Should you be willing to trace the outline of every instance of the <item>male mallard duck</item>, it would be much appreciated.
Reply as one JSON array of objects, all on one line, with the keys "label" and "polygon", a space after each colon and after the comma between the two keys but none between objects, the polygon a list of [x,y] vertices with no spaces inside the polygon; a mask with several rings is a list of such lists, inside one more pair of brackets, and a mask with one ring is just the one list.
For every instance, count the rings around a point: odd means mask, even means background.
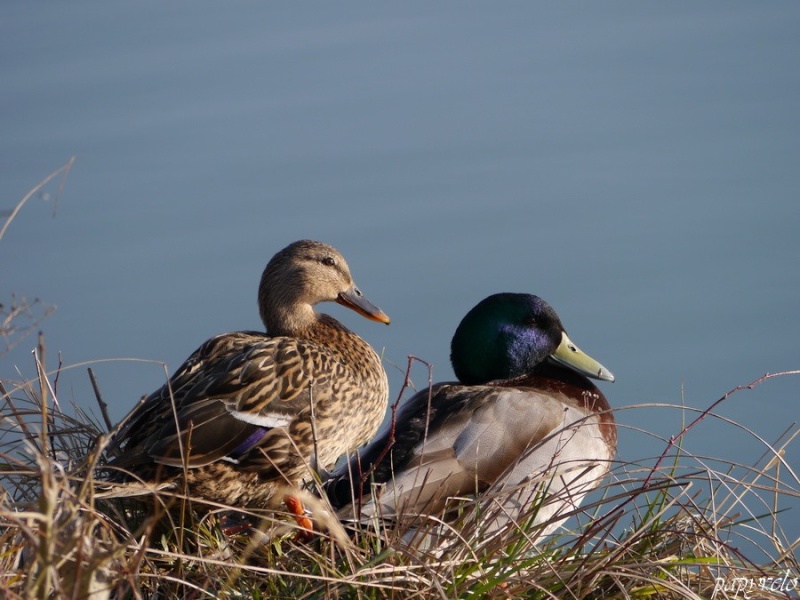
[{"label": "male mallard duck", "polygon": [[372,320],[389,324],[389,316],[366,300],[353,281],[348,265],[338,250],[322,243],[308,240],[292,243],[274,256],[263,271],[257,301],[267,333],[247,331],[219,335],[202,344],[163,386],[137,405],[106,448],[113,480],[173,483],[184,477],[190,492],[199,498],[221,504],[272,509],[283,500],[278,490],[299,485],[310,477],[310,467],[331,468],[339,456],[356,449],[374,435],[384,416],[388,401],[388,381],[379,357],[367,343],[329,315],[317,313],[313,307],[320,302],[335,301]]},{"label": "male mallard duck", "polygon": [[545,532],[553,531],[564,519],[552,518],[576,507],[587,492],[600,484],[616,451],[617,432],[607,399],[586,377],[614,381],[613,374],[576,347],[568,337],[556,312],[544,300],[529,294],[503,293],[490,296],[471,309],[457,328],[451,344],[451,363],[460,383],[438,383],[414,396],[399,408],[393,425],[337,470],[327,484],[327,494],[341,517],[357,516],[359,505],[362,517],[440,516],[449,498],[484,492],[518,492],[502,496],[499,523],[519,518],[526,504],[537,496],[530,482],[541,482],[536,524],[548,522]]}]

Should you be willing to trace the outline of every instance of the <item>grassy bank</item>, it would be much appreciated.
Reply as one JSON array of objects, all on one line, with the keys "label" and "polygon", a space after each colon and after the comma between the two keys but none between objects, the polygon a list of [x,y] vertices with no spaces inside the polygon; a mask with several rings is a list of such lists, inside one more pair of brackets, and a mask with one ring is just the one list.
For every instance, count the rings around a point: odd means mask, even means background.
[{"label": "grassy bank", "polygon": [[[277,515],[244,515],[271,537],[220,529],[219,520],[225,506],[206,514],[191,510],[192,499],[180,495],[154,494],[141,502],[102,499],[93,476],[98,447],[108,435],[108,424],[76,408],[64,409],[54,395],[58,373],[44,373],[39,349],[35,359],[40,377],[28,382],[2,382],[0,412],[0,595],[9,598],[103,598],[110,597],[274,598],[470,598],[474,597],[583,598],[784,598],[797,596],[797,541],[788,539],[780,527],[780,510],[800,489],[796,474],[781,458],[797,431],[790,429],[777,445],[763,444],[763,453],[749,465],[733,464],[717,458],[691,456],[680,448],[683,435],[703,422],[729,394],[701,410],[683,409],[687,425],[664,443],[662,455],[630,463],[616,463],[601,490],[593,494],[564,531],[543,539],[531,524],[537,507],[533,500],[524,518],[497,531],[485,531],[494,504],[491,498],[466,499],[455,523],[442,528],[436,521],[358,524],[346,535],[335,524],[311,541],[297,541],[292,522]],[[433,528],[448,541],[436,552],[427,549],[423,536],[408,533]],[[731,395],[760,384],[775,374],[732,390]],[[732,434],[748,436],[746,429],[730,424]],[[228,524],[235,518],[226,510]]]},{"label": "grassy bank", "polygon": [[[97,462],[112,427],[97,387],[94,398],[80,398],[81,407],[97,404],[97,416],[59,402],[58,383],[61,367],[48,371],[41,337],[31,365],[37,376],[27,381],[0,380],[0,598],[33,598],[413,598],[796,598],[800,587],[797,551],[800,540],[791,539],[781,528],[781,510],[799,501],[800,479],[783,457],[798,433],[793,423],[779,439],[768,443],[743,426],[717,417],[714,411],[732,395],[746,393],[770,379],[799,373],[775,373],[739,387],[701,408],[640,406],[636,410],[675,410],[675,422],[684,423],[669,439],[660,439],[662,454],[614,464],[605,482],[554,536],[539,535],[549,523],[533,526],[538,503],[535,495],[520,518],[497,530],[486,527],[500,503],[488,496],[464,499],[455,521],[444,524],[433,518],[347,525],[323,516],[329,509],[310,495],[307,504],[314,510],[321,533],[310,540],[298,541],[293,521],[281,515],[247,513],[222,506],[199,512],[193,499],[179,494],[154,493],[141,500],[104,498],[108,488],[94,478]],[[760,445],[748,464],[736,464],[719,457],[694,456],[682,448],[683,438],[713,419],[726,424],[727,437]],[[9,347],[47,315],[22,299],[0,313],[0,335]],[[68,174],[72,160],[41,183],[17,205],[0,231],[0,238],[25,201],[55,177]],[[435,550],[426,542],[431,531],[442,539]],[[244,523],[257,524],[255,534]]]}]

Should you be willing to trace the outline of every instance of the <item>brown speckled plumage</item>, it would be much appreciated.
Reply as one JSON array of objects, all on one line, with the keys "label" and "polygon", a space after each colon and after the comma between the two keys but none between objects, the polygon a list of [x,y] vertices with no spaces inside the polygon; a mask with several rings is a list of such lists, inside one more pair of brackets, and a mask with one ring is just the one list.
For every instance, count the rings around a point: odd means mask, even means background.
[{"label": "brown speckled plumage", "polygon": [[172,376],[169,383],[149,396],[132,412],[107,449],[115,480],[178,481],[184,477],[192,495],[214,502],[258,508],[275,506],[281,499],[275,495],[280,488],[299,486],[311,476],[310,468],[330,468],[339,457],[371,439],[383,419],[388,401],[388,381],[378,355],[367,343],[330,316],[313,311],[315,303],[334,300],[375,321],[388,323],[388,317],[364,298],[355,286],[344,258],[334,248],[314,241],[299,241],[276,254],[265,268],[259,288],[259,310],[267,332],[238,332],[219,335],[202,344]]}]

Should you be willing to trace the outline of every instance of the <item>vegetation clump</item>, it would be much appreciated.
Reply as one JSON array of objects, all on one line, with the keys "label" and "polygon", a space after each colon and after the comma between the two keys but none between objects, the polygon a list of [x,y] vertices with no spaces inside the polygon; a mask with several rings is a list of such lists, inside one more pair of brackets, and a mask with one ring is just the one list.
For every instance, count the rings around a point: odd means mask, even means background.
[{"label": "vegetation clump", "polygon": [[[796,598],[800,589],[800,572],[796,552],[800,540],[790,539],[780,526],[781,511],[800,497],[798,474],[783,458],[798,433],[794,424],[777,440],[769,444],[744,427],[719,417],[715,411],[730,395],[746,392],[772,378],[798,375],[800,371],[769,374],[733,390],[703,409],[671,406],[682,423],[659,455],[630,462],[615,460],[605,481],[555,534],[542,535],[549,523],[536,523],[536,514],[547,495],[533,489],[525,512],[500,528],[486,528],[504,504],[501,495],[461,498],[449,520],[409,515],[340,524],[315,484],[303,502],[313,510],[319,532],[313,539],[302,539],[291,516],[219,505],[213,510],[193,511],[194,499],[180,490],[156,491],[143,499],[106,497],[108,485],[94,477],[113,428],[90,368],[101,418],[76,406],[66,410],[57,394],[61,366],[49,372],[45,367],[45,345],[41,335],[32,361],[36,376],[24,381],[0,380],[0,597],[77,599],[132,598],[567,598],[571,599],[630,598]],[[730,435],[758,441],[764,452],[749,464],[737,464],[720,458],[691,455],[683,446],[684,438],[710,421],[723,423]],[[13,318],[2,321],[3,332],[15,332]],[[655,405],[616,410],[653,410]]]}]

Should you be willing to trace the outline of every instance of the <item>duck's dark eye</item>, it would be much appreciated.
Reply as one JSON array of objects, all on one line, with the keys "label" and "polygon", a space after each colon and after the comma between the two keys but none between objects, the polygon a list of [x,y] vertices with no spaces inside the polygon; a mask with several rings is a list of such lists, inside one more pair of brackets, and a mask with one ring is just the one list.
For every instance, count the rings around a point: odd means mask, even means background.
[{"label": "duck's dark eye", "polygon": [[331,267],[336,265],[336,262],[334,258],[329,256],[326,256],[321,260],[322,264],[326,265],[327,266],[331,266]]}]

